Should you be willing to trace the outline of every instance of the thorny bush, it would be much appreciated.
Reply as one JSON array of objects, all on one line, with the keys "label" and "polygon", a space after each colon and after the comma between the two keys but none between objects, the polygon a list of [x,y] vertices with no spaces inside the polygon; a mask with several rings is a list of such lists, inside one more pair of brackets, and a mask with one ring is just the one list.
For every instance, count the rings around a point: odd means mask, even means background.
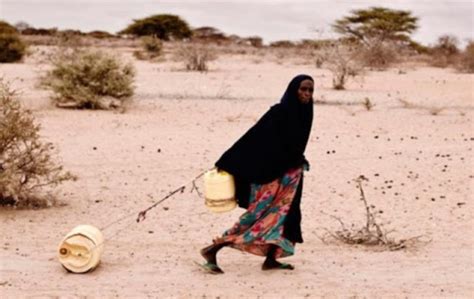
[{"label": "thorny bush", "polygon": [[41,141],[39,133],[41,127],[36,123],[30,111],[22,108],[14,93],[4,81],[0,79],[0,205],[29,206],[37,207],[49,205],[53,202],[53,198],[49,192],[55,187],[67,180],[76,179],[71,173],[64,171],[62,166],[55,162],[53,156],[54,146],[50,143]]}]

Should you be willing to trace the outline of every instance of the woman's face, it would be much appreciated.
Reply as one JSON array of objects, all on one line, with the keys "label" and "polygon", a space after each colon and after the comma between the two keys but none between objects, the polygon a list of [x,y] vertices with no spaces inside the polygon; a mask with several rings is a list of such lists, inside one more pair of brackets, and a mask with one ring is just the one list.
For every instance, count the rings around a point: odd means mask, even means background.
[{"label": "woman's face", "polygon": [[313,94],[314,90],[314,84],[312,80],[306,79],[301,82],[298,91],[298,99],[301,103],[306,104],[312,101]]}]

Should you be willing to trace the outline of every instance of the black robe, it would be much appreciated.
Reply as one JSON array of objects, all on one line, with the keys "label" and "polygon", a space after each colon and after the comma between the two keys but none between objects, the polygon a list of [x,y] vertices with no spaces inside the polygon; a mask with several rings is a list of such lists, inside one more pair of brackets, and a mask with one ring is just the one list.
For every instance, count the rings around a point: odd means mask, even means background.
[{"label": "black robe", "polygon": [[[225,152],[215,164],[217,168],[227,171],[234,176],[236,185],[236,195],[240,207],[247,208],[250,195],[250,184],[265,184],[283,176],[290,169],[302,166],[306,161],[304,154],[311,130],[313,114],[313,103],[304,104],[299,102],[297,92],[301,82],[305,80],[314,80],[308,75],[299,75],[291,81],[280,102],[269,109],[252,128],[247,131],[232,147]],[[302,177],[284,224],[284,236],[291,241],[301,243],[303,242],[300,225],[301,219],[300,203],[303,185]]]}]

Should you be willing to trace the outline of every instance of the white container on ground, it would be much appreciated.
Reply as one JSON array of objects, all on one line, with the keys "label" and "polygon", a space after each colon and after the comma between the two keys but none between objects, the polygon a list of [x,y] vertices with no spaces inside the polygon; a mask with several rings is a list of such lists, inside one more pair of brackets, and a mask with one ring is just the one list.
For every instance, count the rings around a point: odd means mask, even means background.
[{"label": "white container on ground", "polygon": [[76,273],[85,273],[93,270],[99,265],[104,246],[104,239],[100,230],[93,226],[89,225],[79,225],[69,232],[61,242],[58,249],[58,257],[60,262],[68,271]]}]

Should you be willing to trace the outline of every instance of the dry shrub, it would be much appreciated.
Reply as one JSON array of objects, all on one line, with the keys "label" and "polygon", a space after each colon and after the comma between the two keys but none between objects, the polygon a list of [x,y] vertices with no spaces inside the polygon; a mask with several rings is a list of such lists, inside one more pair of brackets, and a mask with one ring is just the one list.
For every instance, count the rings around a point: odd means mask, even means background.
[{"label": "dry shrub", "polygon": [[460,71],[470,73],[474,73],[474,41],[470,40],[466,48],[459,58],[459,62],[457,66],[457,67]]},{"label": "dry shrub", "polygon": [[84,36],[77,32],[73,31],[59,31],[55,36],[55,42],[58,47],[67,48],[77,48],[85,46],[84,40]]},{"label": "dry shrub", "polygon": [[358,58],[364,66],[378,69],[383,70],[387,68],[397,60],[397,54],[396,45],[391,43],[377,43],[370,46],[365,46],[361,47],[361,50]]},{"label": "dry shrub", "polygon": [[387,236],[394,231],[386,231],[382,225],[377,220],[377,216],[383,213],[383,211],[379,210],[378,211],[374,205],[369,205],[365,197],[364,191],[362,187],[362,181],[368,181],[368,179],[362,175],[355,180],[360,191],[361,199],[364,204],[366,215],[366,225],[359,229],[354,229],[352,224],[351,228],[347,228],[344,222],[340,218],[333,216],[341,225],[341,230],[334,232],[325,229],[325,235],[321,238],[323,242],[327,242],[330,239],[346,244],[353,245],[361,245],[373,247],[383,250],[395,251],[396,250],[405,249],[418,243],[424,242],[426,243],[431,241],[422,241],[423,236],[419,236],[406,239],[396,240]]},{"label": "dry shrub", "polygon": [[459,51],[458,47],[459,41],[455,36],[449,35],[444,35],[439,37],[436,44],[432,47],[431,52],[432,59],[431,61],[431,65],[438,67],[444,68],[456,64],[459,56]]},{"label": "dry shrub", "polygon": [[259,48],[263,47],[263,39],[261,37],[257,36],[250,36],[252,37],[244,38],[244,42],[253,47]]},{"label": "dry shrub", "polygon": [[163,45],[162,41],[158,38],[154,36],[146,36],[141,38],[141,43],[143,50],[136,51],[135,50],[134,55],[137,59],[144,60],[150,60],[155,58],[161,55],[163,47]]},{"label": "dry shrub", "polygon": [[123,108],[126,101],[130,99],[134,92],[133,81],[135,73],[133,66],[130,64],[123,65],[117,58],[105,52],[85,49],[63,49],[62,53],[58,53],[52,60],[53,68],[42,79],[43,85],[51,89],[54,93],[53,100],[56,105],[60,107],[86,109],[106,109]]},{"label": "dry shrub", "polygon": [[38,207],[51,204],[51,196],[48,200],[48,195],[43,192],[47,188],[51,189],[68,180],[74,179],[73,175],[64,171],[62,166],[54,162],[52,155],[53,145],[49,143],[45,143],[40,140],[39,132],[40,128],[35,122],[34,118],[30,111],[23,109],[16,98],[14,93],[4,81],[0,79],[0,205],[30,206]]},{"label": "dry shrub", "polygon": [[326,65],[326,68],[332,72],[333,78],[333,88],[337,90],[341,90],[345,89],[345,85],[350,78],[354,79],[362,74],[363,68],[357,59],[358,51],[357,45],[340,42],[336,42],[319,49],[316,55],[316,67]]},{"label": "dry shrub", "polygon": [[191,71],[195,71],[204,72],[208,71],[208,65],[210,61],[217,59],[217,53],[213,49],[208,46],[201,44],[195,44],[184,45],[180,47],[176,53],[178,59],[185,62],[186,70]]}]

